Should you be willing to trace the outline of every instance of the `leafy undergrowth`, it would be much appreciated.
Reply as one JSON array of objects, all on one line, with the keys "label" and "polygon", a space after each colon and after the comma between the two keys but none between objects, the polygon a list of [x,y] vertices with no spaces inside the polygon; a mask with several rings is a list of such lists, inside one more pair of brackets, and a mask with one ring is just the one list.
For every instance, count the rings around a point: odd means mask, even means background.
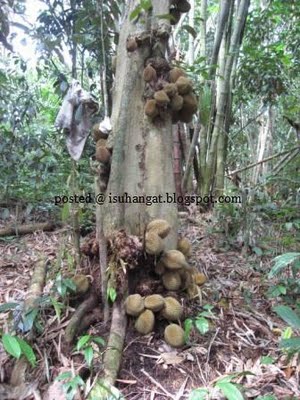
[{"label": "leafy undergrowth", "polygon": [[[266,278],[272,266],[270,257],[220,247],[221,234],[212,234],[210,214],[201,214],[192,219],[185,219],[181,227],[181,233],[191,241],[193,250],[189,262],[208,278],[195,299],[187,301],[182,293],[182,300],[186,306],[182,324],[186,329],[187,345],[179,350],[173,349],[163,341],[164,322],[156,323],[155,332],[146,336],[140,336],[134,330],[133,321],[129,321],[122,363],[117,386],[126,398],[131,400],[150,399],[229,399],[300,399],[299,372],[296,356],[288,357],[288,353],[279,347],[280,337],[286,333],[286,325],[272,310],[279,300],[266,296],[276,281]],[[31,344],[36,356],[36,366],[28,370],[26,381],[30,382],[26,399],[44,398],[50,383],[60,375],[70,394],[82,385],[87,390],[95,377],[92,371],[101,369],[101,354],[104,348],[100,341],[108,336],[101,321],[101,311],[97,322],[92,325],[77,347],[66,346],[63,339],[66,326],[76,306],[71,303],[65,305],[44,301],[39,317],[40,331]],[[99,272],[97,262],[84,259],[80,270],[75,270],[72,263],[71,241],[65,229],[50,233],[38,233],[18,238],[2,240],[0,246],[0,296],[1,304],[11,302],[20,303],[25,298],[34,264],[42,252],[50,262],[44,300],[51,299],[51,290],[60,273],[65,276],[82,273],[96,278]],[[1,381],[8,384],[14,361],[0,346]],[[1,329],[5,334],[17,318],[17,309],[13,312],[0,312]],[[67,398],[61,392],[60,383],[51,386],[56,400]],[[93,355],[100,352],[100,357],[93,363]],[[83,392],[74,399],[85,399]]]}]

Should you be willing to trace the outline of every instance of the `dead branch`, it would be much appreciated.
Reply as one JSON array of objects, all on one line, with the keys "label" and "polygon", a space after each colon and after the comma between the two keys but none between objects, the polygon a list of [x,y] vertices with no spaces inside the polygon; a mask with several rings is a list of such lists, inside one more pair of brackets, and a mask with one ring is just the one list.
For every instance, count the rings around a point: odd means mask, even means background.
[{"label": "dead branch", "polygon": [[190,147],[188,157],[186,164],[186,168],[182,182],[182,191],[185,192],[186,192],[186,187],[188,180],[190,172],[194,157],[196,149],[196,144],[197,144],[200,132],[200,130],[204,129],[204,126],[201,126],[201,129],[195,129],[194,133]]},{"label": "dead branch", "polygon": [[54,230],[57,225],[57,224],[46,222],[48,223],[41,223],[27,224],[16,227],[8,227],[1,229],[0,230],[0,237],[9,236],[14,236],[23,235],[31,233],[38,231],[50,231]]},{"label": "dead branch", "polygon": [[230,172],[230,174],[225,177],[229,177],[237,173],[239,173],[252,168],[258,165],[269,161],[273,159],[281,156],[294,151],[297,149],[300,151],[300,147],[298,146],[296,146],[289,150],[287,150],[283,152],[277,153],[262,160],[258,162],[253,163],[247,166],[237,170]]}]

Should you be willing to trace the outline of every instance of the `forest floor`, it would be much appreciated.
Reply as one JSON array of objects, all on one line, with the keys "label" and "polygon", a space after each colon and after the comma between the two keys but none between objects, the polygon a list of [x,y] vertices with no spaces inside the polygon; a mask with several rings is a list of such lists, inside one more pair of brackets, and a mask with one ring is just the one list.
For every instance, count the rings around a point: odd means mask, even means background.
[{"label": "forest floor", "polygon": [[[122,361],[117,386],[128,400],[186,399],[195,388],[207,388],[211,399],[225,399],[218,389],[218,381],[228,375],[230,382],[237,384],[246,399],[258,399],[260,395],[268,399],[300,399],[300,371],[296,357],[288,359],[287,355],[279,346],[280,337],[286,326],[271,309],[279,300],[267,298],[267,291],[274,282],[267,281],[267,273],[271,267],[271,258],[245,252],[240,248],[224,245],[224,234],[211,233],[212,218],[210,214],[200,214],[182,219],[180,233],[192,242],[192,253],[189,263],[205,274],[207,279],[196,298],[189,301],[182,296],[185,306],[185,318],[196,320],[207,305],[213,306],[207,319],[209,323],[208,333],[202,334],[194,327],[191,332],[187,344],[181,349],[174,350],[163,341],[164,323],[158,323],[154,333],[142,337],[134,330],[133,321],[129,321]],[[92,276],[98,272],[98,261],[85,258],[81,269],[73,272],[71,264],[71,241],[66,230],[61,229],[54,232],[40,232],[15,238],[7,238],[0,241],[0,303],[21,302],[25,299],[34,265],[42,253],[51,263],[44,293],[50,293],[56,276],[59,271],[64,275],[82,273]],[[31,344],[37,356],[37,366],[29,371],[27,380],[30,389],[24,399],[47,399],[46,392],[57,375],[70,370],[88,380],[89,372],[80,353],[66,347],[63,342],[65,328],[75,307],[68,304],[59,316],[49,305],[44,307],[40,314],[42,329],[35,337]],[[13,360],[0,346],[0,382],[8,383],[12,372]],[[13,315],[9,312],[1,312],[0,317],[0,328],[3,333],[11,330]],[[89,327],[88,334],[106,338],[108,334],[100,321]],[[64,398],[59,388],[52,385],[52,399],[59,400]],[[98,368],[102,360],[97,360],[93,368]],[[75,398],[84,399],[83,395]]]}]

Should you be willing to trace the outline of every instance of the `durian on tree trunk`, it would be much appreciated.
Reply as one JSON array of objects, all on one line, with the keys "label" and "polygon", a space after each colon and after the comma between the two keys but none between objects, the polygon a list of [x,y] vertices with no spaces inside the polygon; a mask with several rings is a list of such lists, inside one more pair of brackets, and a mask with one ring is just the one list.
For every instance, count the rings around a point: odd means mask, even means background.
[{"label": "durian on tree trunk", "polygon": [[[138,17],[131,21],[129,16],[140,4],[140,0],[128,0],[126,4],[121,28],[117,53],[116,71],[113,94],[112,126],[113,130],[109,140],[109,147],[113,147],[111,170],[106,195],[106,200],[101,211],[103,232],[106,237],[116,230],[125,229],[128,234],[143,236],[147,223],[154,218],[162,218],[167,220],[173,228],[166,240],[166,248],[176,248],[177,240],[177,204],[164,202],[166,193],[173,194],[175,190],[172,155],[172,126],[171,117],[164,121],[153,124],[144,114],[145,101],[143,97],[145,85],[142,77],[146,59],[150,57],[165,56],[170,30],[169,20],[157,16],[169,14],[170,0],[152,0],[152,6],[150,10],[141,12]],[[103,398],[103,386],[109,386],[114,384],[119,368],[121,359],[126,327],[126,317],[124,311],[124,297],[116,301],[113,306],[110,335],[104,358],[104,380],[97,382],[88,399]],[[146,200],[157,199],[160,194],[163,202],[150,204],[140,203],[111,202],[112,196],[123,196],[126,192],[130,196],[145,196]],[[136,37],[143,38],[143,43],[134,52],[127,52],[126,44],[128,37]]]}]

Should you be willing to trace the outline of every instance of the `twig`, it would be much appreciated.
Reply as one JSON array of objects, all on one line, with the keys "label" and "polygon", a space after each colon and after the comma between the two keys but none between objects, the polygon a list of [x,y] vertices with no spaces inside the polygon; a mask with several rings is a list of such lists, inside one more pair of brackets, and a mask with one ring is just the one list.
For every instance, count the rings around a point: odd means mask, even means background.
[{"label": "twig", "polygon": [[149,380],[159,388],[168,396],[172,399],[174,399],[174,395],[173,395],[170,393],[158,382],[148,373],[143,369],[141,371],[144,375],[148,377]]}]

